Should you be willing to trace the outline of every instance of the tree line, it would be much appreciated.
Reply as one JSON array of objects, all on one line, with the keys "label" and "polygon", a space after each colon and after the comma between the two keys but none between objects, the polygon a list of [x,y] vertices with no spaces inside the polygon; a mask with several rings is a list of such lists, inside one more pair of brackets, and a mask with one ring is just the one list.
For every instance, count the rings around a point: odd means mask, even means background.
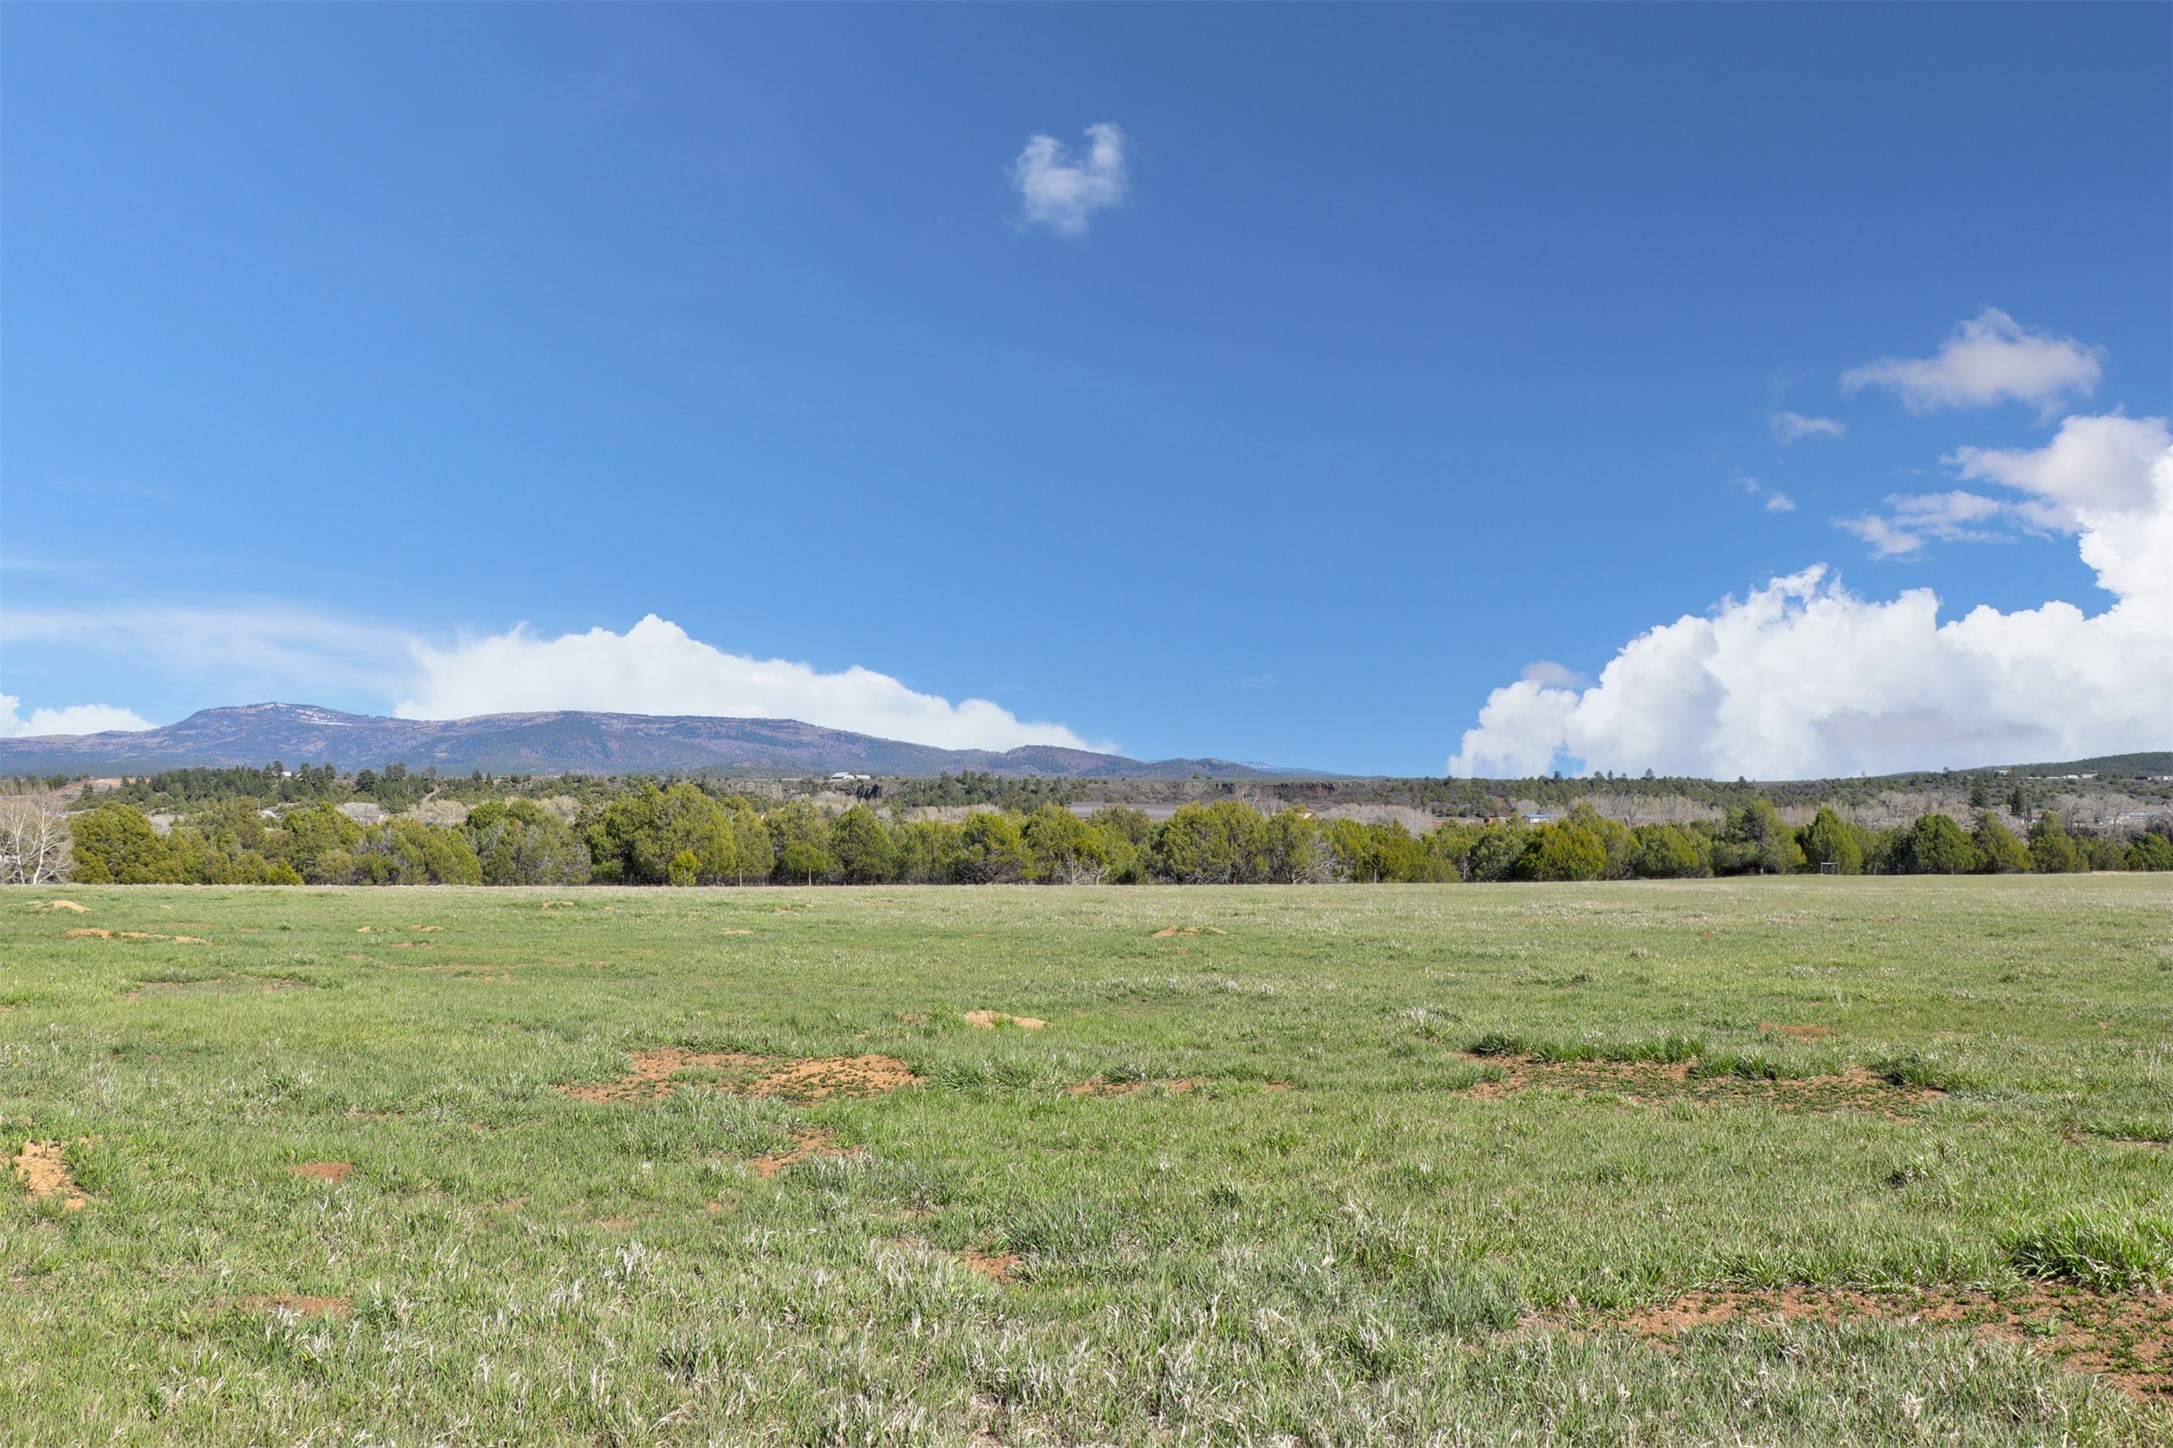
[{"label": "tree line", "polygon": [[886,818],[864,801],[831,816],[804,797],[767,804],[682,781],[589,802],[571,822],[528,798],[482,802],[457,826],[396,817],[368,826],[322,800],[272,811],[248,797],[226,798],[184,816],[162,834],[135,805],[109,796],[71,817],[73,878],[84,883],[638,885],[953,883],[1229,883],[1582,881],[1795,873],[1940,874],[2173,869],[2173,838],[2159,831],[2128,837],[2071,831],[2046,811],[2019,836],[1988,809],[1967,828],[1945,814],[1927,814],[1908,826],[1874,833],[1823,807],[1809,824],[1791,829],[1771,802],[1755,799],[1716,823],[1625,825],[1581,804],[1556,821],[1450,822],[1418,835],[1401,824],[1318,818],[1300,807],[1266,814],[1239,800],[1186,803],[1158,824],[1140,809],[1112,804],[1083,817],[1051,800],[1029,810],[980,809],[960,821]]}]

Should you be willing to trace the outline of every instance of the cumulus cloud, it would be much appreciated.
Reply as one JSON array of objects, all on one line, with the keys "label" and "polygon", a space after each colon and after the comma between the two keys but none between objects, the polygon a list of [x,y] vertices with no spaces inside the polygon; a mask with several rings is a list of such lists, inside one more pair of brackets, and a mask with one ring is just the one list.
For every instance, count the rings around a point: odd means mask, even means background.
[{"label": "cumulus cloud", "polygon": [[34,709],[26,719],[18,715],[22,700],[14,695],[0,694],[0,738],[60,735],[81,735],[112,731],[142,731],[157,727],[130,710],[101,703]]},{"label": "cumulus cloud", "polygon": [[[2036,510],[2078,533],[2081,555],[2115,602],[2095,616],[2060,600],[2007,614],[1984,605],[1943,624],[1934,592],[1915,588],[1890,601],[1869,600],[1845,588],[1823,564],[1772,581],[1707,613],[1656,627],[1626,644],[1588,689],[1528,678],[1494,691],[1448,767],[1456,775],[1522,776],[1543,772],[1564,754],[1595,770],[1777,779],[2063,758],[2165,747],[2173,718],[2173,438],[2164,419],[2070,417],[2049,446],[2033,450],[1967,450],[1954,459],[1965,475],[2023,491],[2013,503],[1960,492],[1916,507],[1920,527],[1965,527],[1983,508]],[[1867,536],[1901,524],[1861,519]]]},{"label": "cumulus cloud", "polygon": [[1021,198],[1025,223],[1047,225],[1059,235],[1070,237],[1084,236],[1093,213],[1121,204],[1128,194],[1127,155],[1129,139],[1115,124],[1099,123],[1086,127],[1087,145],[1077,154],[1049,135],[1032,135],[1011,169],[1011,179]]},{"label": "cumulus cloud", "polygon": [[1109,749],[1109,744],[1089,744],[1060,723],[1026,722],[989,700],[969,699],[957,703],[911,690],[896,679],[858,666],[827,674],[803,663],[730,654],[692,637],[682,628],[651,613],[622,634],[599,628],[549,639],[520,628],[442,648],[418,641],[413,647],[415,690],[394,712],[408,718],[453,718],[484,714],[563,710],[790,719],[877,736],[943,747],[1002,750],[1030,744]]},{"label": "cumulus cloud", "polygon": [[1769,415],[1769,425],[1777,442],[1790,443],[1809,437],[1825,437],[1838,440],[1846,436],[1847,429],[1844,423],[1834,419],[1807,415],[1791,411],[1777,411]]},{"label": "cumulus cloud", "polygon": [[2102,374],[2102,351],[2069,338],[2024,326],[2000,309],[1988,308],[1958,326],[1935,357],[1923,358],[1885,357],[1849,370],[1840,378],[1843,389],[1852,392],[1868,387],[1892,388],[1912,412],[1924,413],[1943,408],[1989,407],[2012,399],[2050,410],[2066,398],[2091,395]]}]

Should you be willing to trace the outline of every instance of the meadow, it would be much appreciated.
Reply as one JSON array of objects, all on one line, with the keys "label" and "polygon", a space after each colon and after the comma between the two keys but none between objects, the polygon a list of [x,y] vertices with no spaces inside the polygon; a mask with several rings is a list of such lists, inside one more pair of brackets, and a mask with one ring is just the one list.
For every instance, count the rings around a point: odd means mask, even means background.
[{"label": "meadow", "polygon": [[67,887],[0,891],[0,1146],[18,1167],[0,1188],[0,1440],[11,1444],[2167,1443],[2173,1423],[2173,876],[1782,878],[1533,886],[665,889]]}]

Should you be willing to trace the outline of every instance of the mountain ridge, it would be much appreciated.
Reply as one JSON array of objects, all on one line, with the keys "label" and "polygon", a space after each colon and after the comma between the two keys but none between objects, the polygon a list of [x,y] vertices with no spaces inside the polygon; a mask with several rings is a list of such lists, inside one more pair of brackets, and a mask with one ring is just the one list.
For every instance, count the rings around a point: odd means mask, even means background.
[{"label": "mountain ridge", "polygon": [[346,771],[395,764],[462,774],[479,769],[492,774],[707,772],[786,777],[843,771],[892,775],[934,775],[968,770],[1021,777],[1160,778],[1200,775],[1222,778],[1292,777],[1318,772],[1251,765],[1213,758],[1148,761],[1061,746],[1031,745],[1004,751],[947,749],[780,719],[548,711],[483,715],[454,720],[413,720],[349,713],[313,705],[274,702],[206,709],[154,730],[0,738],[0,774],[146,773],[185,767],[255,767],[275,759],[291,765],[331,763]]}]

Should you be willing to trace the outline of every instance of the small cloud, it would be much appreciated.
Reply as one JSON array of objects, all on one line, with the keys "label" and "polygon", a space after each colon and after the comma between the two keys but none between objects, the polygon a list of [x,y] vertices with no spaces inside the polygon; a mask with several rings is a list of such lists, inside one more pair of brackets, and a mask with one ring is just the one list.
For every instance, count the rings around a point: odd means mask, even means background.
[{"label": "small cloud", "polygon": [[1874,557],[1883,559],[1908,556],[1921,551],[1924,538],[1899,526],[1891,520],[1876,514],[1867,514],[1856,517],[1833,519],[1835,526],[1854,535],[1871,547]]},{"label": "small cloud", "polygon": [[1846,425],[1835,419],[1807,415],[1791,411],[1777,411],[1769,415],[1769,425],[1776,440],[1784,444],[1792,443],[1807,437],[1826,437],[1838,440],[1846,436]]},{"label": "small cloud", "polygon": [[26,737],[58,735],[84,735],[112,731],[140,732],[157,727],[130,710],[100,703],[36,709],[26,718],[19,717],[20,698],[0,693],[0,737]]},{"label": "small cloud", "polygon": [[1887,558],[1917,553],[1928,539],[1949,542],[2011,542],[2012,534],[1992,526],[2013,521],[2029,527],[2032,520],[2027,507],[1961,490],[1937,493],[1889,495],[1884,501],[1886,513],[1836,520],[1836,524],[1871,545],[1876,557]]},{"label": "small cloud", "polygon": [[1936,356],[1928,358],[1882,358],[1847,371],[1839,381],[1849,393],[1868,387],[1892,388],[1910,411],[1921,414],[1942,408],[1989,407],[2011,399],[2049,410],[2071,395],[2092,394],[2102,374],[2102,349],[2020,324],[2003,311],[1990,307],[1959,325]]},{"label": "small cloud", "polygon": [[1585,676],[1553,660],[1540,659],[1527,665],[1520,676],[1523,681],[1543,688],[1566,688],[1580,686],[1586,682]]},{"label": "small cloud", "polygon": [[1756,478],[1738,474],[1731,481],[1751,496],[1762,499],[1764,510],[1771,512],[1792,512],[1796,506],[1794,500],[1784,492],[1769,487]]},{"label": "small cloud", "polygon": [[1087,144],[1083,153],[1075,153],[1054,138],[1043,133],[1032,136],[1011,169],[1011,178],[1021,198],[1024,223],[1041,224],[1066,237],[1083,236],[1093,213],[1121,204],[1128,196],[1127,153],[1129,138],[1115,124],[1099,123],[1086,127]]}]

